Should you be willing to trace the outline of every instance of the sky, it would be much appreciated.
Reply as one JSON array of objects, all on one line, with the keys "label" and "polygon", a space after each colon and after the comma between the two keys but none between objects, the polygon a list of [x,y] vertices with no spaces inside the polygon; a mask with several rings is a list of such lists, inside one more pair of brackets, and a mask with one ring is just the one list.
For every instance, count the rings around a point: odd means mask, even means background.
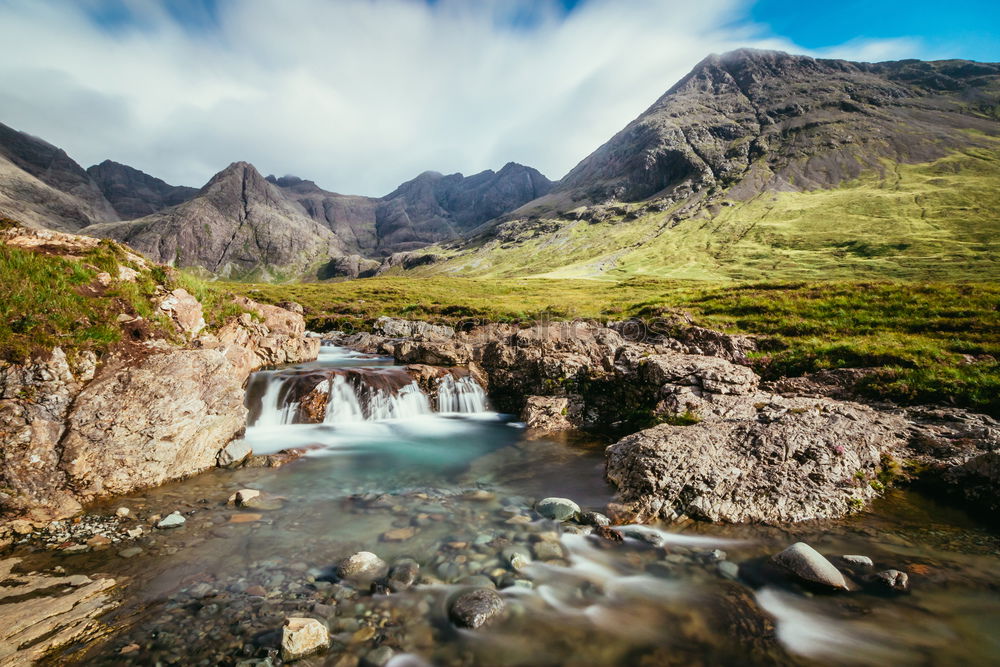
[{"label": "sky", "polygon": [[775,0],[261,0],[0,0],[5,55],[0,61],[0,121],[63,148],[84,167],[108,159],[128,164],[174,184],[200,186],[232,161],[248,160],[266,174],[295,174],[336,192],[381,196],[425,170],[472,174],[513,161],[532,166],[556,180],[638,115],[706,55],[743,47],[771,48],[809,55],[871,61],[908,58],[1000,61],[1000,4],[997,0],[784,2]]}]

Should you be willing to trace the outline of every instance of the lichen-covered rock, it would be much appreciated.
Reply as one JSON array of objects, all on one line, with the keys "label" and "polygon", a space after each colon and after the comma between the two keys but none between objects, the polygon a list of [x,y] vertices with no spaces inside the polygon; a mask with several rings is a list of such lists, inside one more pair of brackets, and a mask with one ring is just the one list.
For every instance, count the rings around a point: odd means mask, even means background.
[{"label": "lichen-covered rock", "polygon": [[880,413],[860,405],[816,399],[811,406],[765,415],[754,421],[718,421],[685,426],[659,425],[624,438],[607,449],[607,477],[616,487],[625,510],[640,520],[659,518],[670,521],[686,518],[731,523],[756,522],[770,523],[839,517],[858,509],[878,494],[869,482],[879,469],[882,455],[901,448],[906,424],[897,416]]}]

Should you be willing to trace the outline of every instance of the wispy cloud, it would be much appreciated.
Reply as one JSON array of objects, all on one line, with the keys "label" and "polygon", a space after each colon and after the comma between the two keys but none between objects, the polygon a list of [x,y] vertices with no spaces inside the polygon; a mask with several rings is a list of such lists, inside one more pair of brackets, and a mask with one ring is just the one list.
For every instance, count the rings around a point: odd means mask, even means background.
[{"label": "wispy cloud", "polygon": [[[219,3],[213,29],[191,29],[156,2],[127,3],[134,19],[110,29],[95,23],[84,4],[46,0],[0,1],[0,23],[5,29],[4,59],[0,62],[0,121],[38,135],[62,147],[85,165],[109,158],[128,163],[177,184],[199,185],[232,160],[249,160],[265,172],[294,173],[341,192],[381,195],[423,170],[475,172],[513,160],[531,165],[556,179],[643,110],[705,55],[745,46],[803,51],[757,26],[743,22],[746,0],[703,0],[697,3],[648,0],[589,0],[567,15],[556,0],[440,0],[431,4],[414,0],[244,0]],[[843,45],[835,55],[869,60],[914,56],[920,45],[904,40]],[[511,20],[520,11],[530,11],[530,21]]]}]

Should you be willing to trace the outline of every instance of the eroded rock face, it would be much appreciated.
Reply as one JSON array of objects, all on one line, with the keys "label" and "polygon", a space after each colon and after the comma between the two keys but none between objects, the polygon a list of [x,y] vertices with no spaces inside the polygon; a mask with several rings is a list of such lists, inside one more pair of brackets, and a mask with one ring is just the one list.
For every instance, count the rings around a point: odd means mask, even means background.
[{"label": "eroded rock face", "polygon": [[3,445],[0,449],[0,479],[3,489],[0,493],[0,511],[44,518],[51,514],[73,514],[81,506],[65,488],[66,478],[60,467],[60,441],[65,431],[65,421],[72,401],[84,383],[92,378],[96,362],[93,354],[82,354],[73,367],[60,347],[55,348],[48,360],[37,360],[23,365],[0,363],[0,429],[3,433]]},{"label": "eroded rock face", "polygon": [[686,518],[733,523],[749,522],[772,523],[839,517],[856,510],[878,494],[869,482],[879,470],[882,455],[901,449],[907,424],[897,416],[883,414],[861,405],[818,400],[810,406],[800,405],[783,413],[761,413],[757,420],[714,421],[686,426],[659,425],[624,438],[607,449],[607,479],[617,486],[625,510],[640,520],[662,519],[672,521]]},{"label": "eroded rock face", "polygon": [[243,403],[242,378],[219,350],[163,350],[134,363],[124,360],[104,367],[94,380],[77,396],[67,421],[67,433],[63,440],[63,468],[78,497],[88,500],[101,495],[118,494],[187,476],[213,466],[219,450],[245,427],[246,410]]}]

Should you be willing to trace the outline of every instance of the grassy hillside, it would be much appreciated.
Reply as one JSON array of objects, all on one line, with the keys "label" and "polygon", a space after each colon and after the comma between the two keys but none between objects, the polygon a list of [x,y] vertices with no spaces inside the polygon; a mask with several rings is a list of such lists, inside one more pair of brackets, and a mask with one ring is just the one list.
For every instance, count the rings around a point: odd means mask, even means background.
[{"label": "grassy hillside", "polygon": [[820,282],[728,284],[706,282],[635,278],[619,282],[587,280],[430,278],[388,277],[328,284],[271,285],[229,284],[229,288],[265,302],[295,300],[303,304],[312,328],[364,329],[380,314],[454,323],[467,319],[529,322],[537,319],[596,318],[600,320],[640,317],[651,321],[675,310],[689,312],[699,324],[732,332],[756,334],[768,338],[768,350],[753,361],[763,375],[770,378],[838,367],[880,367],[882,372],[868,382],[868,395],[906,402],[946,401],[1000,414],[1000,285],[980,283]]},{"label": "grassy hillside", "polygon": [[599,222],[564,219],[506,223],[496,238],[459,248],[432,248],[447,260],[411,271],[415,275],[445,274],[486,277],[600,278],[617,280],[636,275],[705,280],[797,280],[828,279],[979,280],[1000,278],[1000,142],[995,150],[971,149],[924,165],[885,164],[883,169],[833,189],[804,192],[768,192],[746,202],[726,201],[701,212],[701,216],[672,223],[672,209],[633,220],[621,215]]},{"label": "grassy hillside", "polygon": [[[145,268],[131,261],[123,248],[113,241],[103,240],[94,247],[75,256],[62,256],[12,247],[0,242],[0,361],[21,362],[33,354],[46,354],[57,345],[68,352],[88,350],[102,353],[126,336],[119,315],[143,318],[142,337],[172,338],[174,329],[153,303],[158,289],[171,290],[181,286],[199,298],[205,308],[205,317],[210,326],[219,326],[230,316],[243,312],[219,285],[204,282],[190,275],[157,265]],[[134,281],[115,280],[105,284],[97,279],[101,271],[117,277],[120,265],[138,271]],[[17,226],[13,220],[0,219],[0,229]]]}]

